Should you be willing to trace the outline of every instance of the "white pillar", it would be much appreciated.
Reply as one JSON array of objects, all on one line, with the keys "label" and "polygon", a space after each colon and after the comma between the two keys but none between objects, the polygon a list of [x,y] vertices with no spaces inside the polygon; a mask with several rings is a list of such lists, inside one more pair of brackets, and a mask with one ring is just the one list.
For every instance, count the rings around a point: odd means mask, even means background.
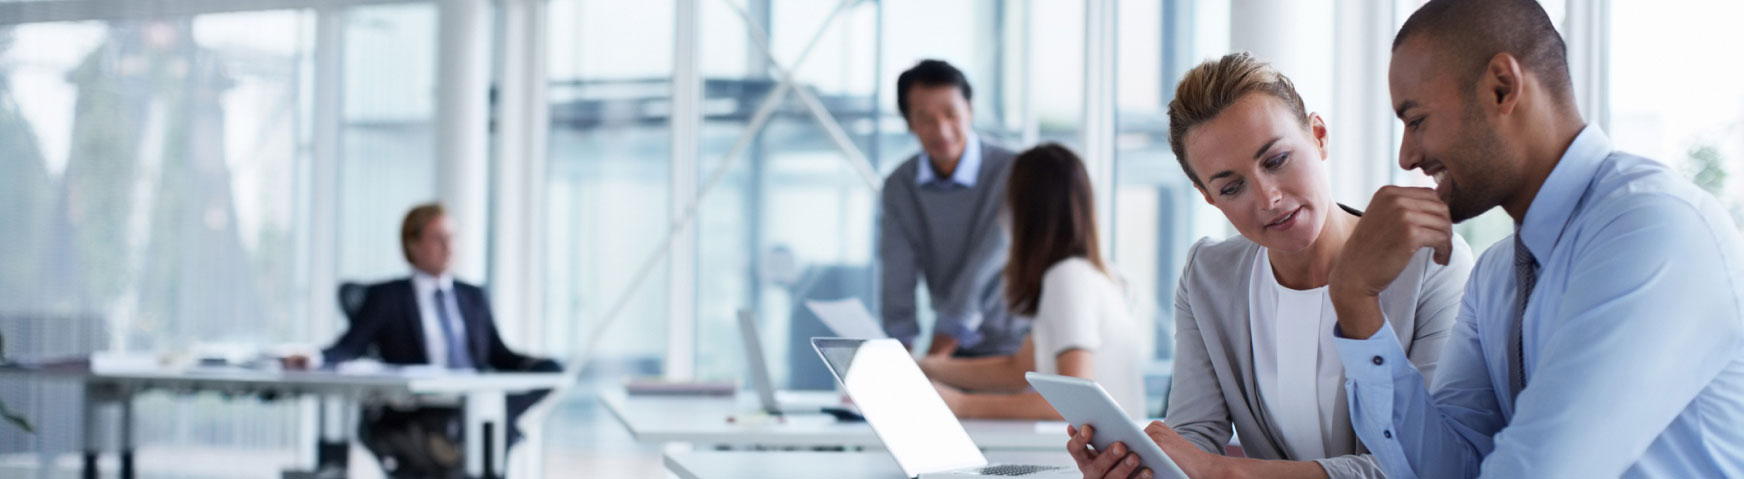
[{"label": "white pillar", "polygon": [[340,324],[337,292],[339,200],[342,88],[342,55],[345,27],[343,10],[335,8],[320,9],[316,15],[316,37],[314,57],[312,120],[308,213],[309,275],[309,319],[304,338],[320,342],[336,337]]},{"label": "white pillar", "polygon": [[[342,327],[337,299],[338,240],[341,125],[345,16],[341,8],[324,8],[316,10],[311,143],[307,207],[309,261],[308,322],[301,338],[320,344],[335,338]],[[329,437],[317,437],[317,431],[336,432],[340,429],[316,427],[327,418],[326,409],[316,407],[319,400],[298,401],[301,427],[297,439],[298,457],[307,464],[317,466],[318,451],[312,447],[319,440],[335,440]]]},{"label": "white pillar", "polygon": [[1332,100],[1334,53],[1334,0],[1231,0],[1231,32],[1230,47],[1232,51],[1248,51],[1277,68],[1292,80],[1303,97],[1309,112],[1327,108]]},{"label": "white pillar", "polygon": [[[675,11],[672,108],[670,117],[671,145],[669,195],[669,219],[679,219],[686,215],[686,209],[696,200],[701,117],[702,81],[697,53],[699,49],[699,0],[676,0]],[[696,316],[695,312],[697,234],[694,220],[685,223],[674,233],[668,256],[668,330],[663,374],[670,379],[690,379],[694,371],[696,340]]]},{"label": "white pillar", "polygon": [[1610,128],[1608,62],[1610,55],[1610,35],[1611,21],[1610,0],[1568,1],[1563,24],[1563,34],[1567,48],[1567,56],[1576,102],[1586,121],[1606,130]]},{"label": "white pillar", "polygon": [[1248,51],[1272,65],[1292,79],[1310,111],[1324,109],[1332,99],[1334,10],[1332,0],[1231,0],[1230,50],[1235,51]]},{"label": "white pillar", "polygon": [[488,280],[486,273],[488,190],[489,87],[490,10],[486,0],[440,0],[439,7],[436,95],[436,177],[438,198],[447,209],[450,220],[458,227],[455,261],[451,268],[456,277],[475,282]]},{"label": "white pillar", "polygon": [[498,140],[494,145],[495,170],[491,176],[490,287],[498,327],[508,343],[520,350],[542,348],[543,318],[542,311],[546,190],[546,141],[549,113],[546,97],[546,2],[542,0],[504,0],[498,4],[498,53],[494,56],[499,79],[496,111]]},{"label": "white pillar", "polygon": [[1104,231],[1100,236],[1102,251],[1112,253],[1113,233],[1114,162],[1116,146],[1116,80],[1117,2],[1113,0],[1085,0],[1085,31],[1083,125],[1083,159],[1095,193],[1097,222]]},{"label": "white pillar", "polygon": [[1396,166],[1393,133],[1397,125],[1388,91],[1387,72],[1394,27],[1394,12],[1392,2],[1374,2],[1367,0],[1337,0],[1335,38],[1335,89],[1330,100],[1331,110],[1323,110],[1331,137],[1330,156],[1334,196],[1338,201],[1360,209],[1365,208],[1374,193],[1380,186],[1392,183],[1395,173],[1404,173]]}]

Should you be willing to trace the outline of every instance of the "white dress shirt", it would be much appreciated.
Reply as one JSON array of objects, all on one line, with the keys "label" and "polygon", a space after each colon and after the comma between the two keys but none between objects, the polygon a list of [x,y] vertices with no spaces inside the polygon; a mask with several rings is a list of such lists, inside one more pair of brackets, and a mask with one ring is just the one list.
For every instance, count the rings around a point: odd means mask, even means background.
[{"label": "white dress shirt", "polygon": [[1261,247],[1254,264],[1249,291],[1250,315],[1256,382],[1267,411],[1279,433],[1291,458],[1302,460],[1328,457],[1326,443],[1330,440],[1342,444],[1350,442],[1351,437],[1327,438],[1328,433],[1348,431],[1331,423],[1336,420],[1334,408],[1342,406],[1337,394],[1343,383],[1343,366],[1336,352],[1331,332],[1337,321],[1327,286],[1306,290],[1289,289],[1277,280],[1265,248]]},{"label": "white dress shirt", "polygon": [[[466,328],[455,299],[454,281],[451,275],[432,276],[422,271],[414,271],[412,278],[429,364],[440,367],[448,367],[448,344],[436,308],[441,307],[446,309],[451,328],[463,344],[467,341]],[[435,293],[439,288],[444,294],[444,304],[436,305]],[[478,363],[478,358],[474,358],[474,362]]]}]

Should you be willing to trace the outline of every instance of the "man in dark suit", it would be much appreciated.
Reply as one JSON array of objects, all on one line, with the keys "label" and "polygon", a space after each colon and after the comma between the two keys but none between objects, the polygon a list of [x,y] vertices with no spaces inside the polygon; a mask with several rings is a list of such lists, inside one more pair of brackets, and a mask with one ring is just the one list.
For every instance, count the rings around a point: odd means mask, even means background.
[{"label": "man in dark suit", "polygon": [[[348,330],[330,347],[321,352],[319,362],[331,365],[372,354],[384,363],[398,365],[426,365],[475,371],[554,372],[562,370],[555,362],[518,354],[507,347],[498,333],[486,294],[481,288],[455,280],[449,272],[453,241],[452,226],[440,204],[426,204],[411,209],[402,223],[400,238],[403,254],[413,268],[413,276],[369,286]],[[432,453],[440,464],[458,463],[458,451],[442,441],[429,441],[424,436],[432,438],[453,437],[458,429],[452,408],[444,410],[423,409],[410,411],[383,410],[367,412],[363,429],[366,443],[384,457],[397,455],[381,449],[383,435],[401,435],[409,427],[436,429],[429,434],[417,433],[412,448],[427,447],[435,451],[413,451],[414,455]],[[536,391],[507,398],[508,445],[514,445],[522,435],[515,423],[520,415],[550,391]],[[286,363],[294,368],[311,366],[312,358],[292,357]]]}]

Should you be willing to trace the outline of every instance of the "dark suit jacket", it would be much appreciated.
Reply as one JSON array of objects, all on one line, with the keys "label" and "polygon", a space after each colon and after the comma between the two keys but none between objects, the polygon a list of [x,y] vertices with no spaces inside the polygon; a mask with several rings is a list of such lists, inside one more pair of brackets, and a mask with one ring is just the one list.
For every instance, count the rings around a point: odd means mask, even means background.
[{"label": "dark suit jacket", "polygon": [[[372,285],[367,288],[364,299],[351,325],[333,346],[323,350],[323,359],[328,365],[358,358],[372,353],[387,364],[429,364],[423,325],[413,283],[409,277]],[[488,300],[482,289],[476,286],[454,281],[454,298],[465,326],[467,343],[480,370],[524,371],[537,360],[512,352],[502,341],[496,329]]]}]

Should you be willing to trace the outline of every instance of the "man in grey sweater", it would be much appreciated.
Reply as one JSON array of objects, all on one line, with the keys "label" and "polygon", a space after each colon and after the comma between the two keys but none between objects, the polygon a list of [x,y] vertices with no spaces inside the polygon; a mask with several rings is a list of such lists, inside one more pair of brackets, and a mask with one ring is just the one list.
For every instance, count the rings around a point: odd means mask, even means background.
[{"label": "man in grey sweater", "polygon": [[1011,151],[980,141],[972,130],[972,89],[961,71],[939,60],[925,60],[898,76],[897,97],[899,109],[924,150],[901,164],[886,180],[882,191],[878,246],[880,262],[880,308],[885,331],[912,348],[921,332],[916,316],[916,281],[924,278],[937,319],[928,355],[980,356],[1014,354],[1029,331],[1029,321],[1012,316],[1003,299],[1003,274],[1010,241],[999,220],[1010,165],[1014,155]]}]

